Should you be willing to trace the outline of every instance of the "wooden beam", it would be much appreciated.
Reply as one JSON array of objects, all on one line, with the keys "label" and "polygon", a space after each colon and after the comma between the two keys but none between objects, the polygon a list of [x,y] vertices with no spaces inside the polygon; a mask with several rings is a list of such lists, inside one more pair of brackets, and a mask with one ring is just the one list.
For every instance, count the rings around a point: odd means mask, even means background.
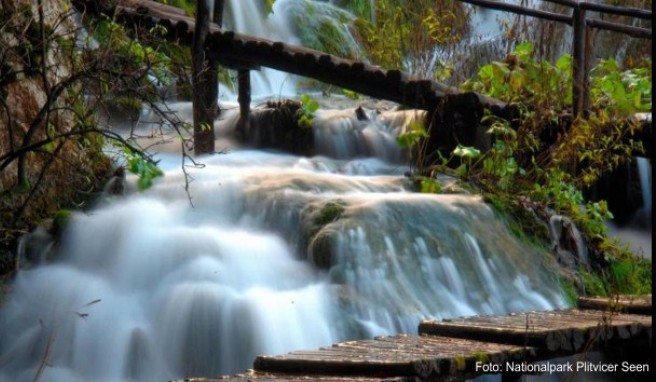
[{"label": "wooden beam", "polygon": [[652,39],[652,29],[632,26],[619,24],[596,19],[587,19],[587,25],[593,28],[607,30],[621,33],[626,34],[632,37],[646,39]]},{"label": "wooden beam", "polygon": [[250,71],[247,69],[240,69],[238,72],[238,100],[240,111],[240,116],[237,125],[236,132],[244,137],[248,127],[250,112],[251,94]]},{"label": "wooden beam", "polygon": [[572,17],[558,13],[551,12],[529,8],[523,6],[490,0],[459,0],[459,1],[487,8],[510,12],[522,15],[529,16],[554,21],[570,24],[572,23]]},{"label": "wooden beam", "polygon": [[648,295],[646,296],[624,296],[602,297],[579,297],[577,300],[577,307],[583,309],[595,309],[603,311],[619,312],[631,314],[635,314],[652,315],[652,295]]},{"label": "wooden beam", "polygon": [[[217,50],[207,50],[208,38],[212,21],[216,22],[217,12],[211,12],[207,0],[198,0],[196,21],[193,26],[192,54],[192,86],[194,151],[195,155],[215,152],[214,121],[219,114],[218,101],[218,63],[219,55]],[[192,26],[184,20],[180,20],[176,25],[176,29],[189,30]],[[216,0],[215,8],[220,7],[222,11],[222,0]]]},{"label": "wooden beam", "polygon": [[585,101],[586,85],[587,81],[585,77],[585,62],[586,58],[585,51],[586,34],[587,30],[586,17],[586,10],[577,7],[573,9],[572,26],[573,26],[572,57],[573,72],[572,77],[572,87],[573,114],[574,118],[581,116],[585,109]]},{"label": "wooden beam", "polygon": [[616,15],[625,16],[650,20],[652,19],[652,14],[651,10],[647,9],[637,8],[631,7],[617,6],[605,4],[601,4],[589,2],[582,2],[578,4],[582,9],[608,14],[612,14]]}]

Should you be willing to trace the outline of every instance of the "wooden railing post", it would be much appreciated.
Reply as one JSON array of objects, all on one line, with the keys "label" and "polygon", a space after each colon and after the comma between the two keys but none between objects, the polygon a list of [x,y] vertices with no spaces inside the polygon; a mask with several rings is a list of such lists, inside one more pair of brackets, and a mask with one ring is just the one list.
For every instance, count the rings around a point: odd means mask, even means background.
[{"label": "wooden railing post", "polygon": [[573,117],[578,118],[584,111],[586,88],[587,80],[585,70],[586,51],[585,46],[587,40],[586,35],[587,28],[586,23],[586,10],[579,6],[573,7],[573,43],[572,41],[573,73],[572,83]]},{"label": "wooden railing post", "polygon": [[593,30],[586,22],[586,26],[584,50],[584,57],[585,59],[583,67],[583,114],[584,118],[588,118],[590,109],[590,72],[592,64],[593,58]]},{"label": "wooden railing post", "polygon": [[240,115],[236,130],[245,137],[246,132],[248,125],[250,110],[251,97],[250,74],[250,70],[246,69],[238,69],[238,101],[240,109]]},{"label": "wooden railing post", "polygon": [[210,12],[210,5],[209,0],[197,0],[197,12],[192,47],[192,87],[194,151],[195,155],[215,152],[214,121],[219,114],[218,101],[218,52],[207,49],[206,39],[210,29],[210,21],[220,23],[222,19],[223,0],[215,0],[213,12]]}]

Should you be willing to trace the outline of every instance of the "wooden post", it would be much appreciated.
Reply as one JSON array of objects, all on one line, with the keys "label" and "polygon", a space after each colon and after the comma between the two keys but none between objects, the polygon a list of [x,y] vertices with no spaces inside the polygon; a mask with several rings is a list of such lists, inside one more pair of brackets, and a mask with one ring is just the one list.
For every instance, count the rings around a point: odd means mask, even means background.
[{"label": "wooden post", "polygon": [[251,98],[250,75],[250,71],[247,69],[238,69],[238,99],[240,110],[240,117],[237,126],[237,132],[241,134],[244,138],[248,126]]},{"label": "wooden post", "polygon": [[585,88],[586,81],[585,76],[585,52],[586,32],[587,28],[586,23],[586,10],[578,6],[573,9],[573,51],[572,55],[573,59],[573,76],[572,80],[573,92],[572,96],[573,104],[573,118],[579,117],[584,110]]},{"label": "wooden post", "polygon": [[593,53],[593,49],[592,47],[594,36],[592,28],[586,24],[585,42],[584,49],[584,53],[585,59],[583,67],[583,100],[582,104],[583,108],[583,114],[584,118],[589,118],[590,102],[590,96],[589,75],[593,59],[592,57]]},{"label": "wooden post", "polygon": [[217,104],[218,96],[218,52],[208,50],[206,40],[210,27],[210,16],[214,22],[222,22],[223,0],[215,0],[214,11],[210,14],[209,0],[197,0],[197,12],[192,47],[192,83],[194,151],[195,155],[215,152],[213,122],[220,112]]}]

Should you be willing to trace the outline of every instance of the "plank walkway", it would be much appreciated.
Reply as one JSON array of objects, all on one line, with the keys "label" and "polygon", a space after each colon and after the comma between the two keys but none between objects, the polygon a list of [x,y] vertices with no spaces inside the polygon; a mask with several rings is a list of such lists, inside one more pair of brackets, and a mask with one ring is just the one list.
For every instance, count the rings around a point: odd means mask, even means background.
[{"label": "plank walkway", "polygon": [[[639,345],[651,347],[652,320],[651,316],[636,313],[651,312],[652,296],[639,297],[579,298],[576,309],[518,313],[496,316],[477,316],[435,321],[423,321],[419,326],[419,335],[402,334],[366,340],[349,341],[314,350],[303,350],[275,356],[258,356],[253,363],[254,369],[241,374],[214,378],[194,378],[183,380],[190,382],[209,382],[222,381],[235,382],[260,381],[283,382],[317,381],[332,382],[377,382],[460,381],[485,373],[482,364],[500,365],[510,362],[527,364],[610,347]],[[603,309],[581,309],[589,304]],[[517,374],[507,374],[508,379],[516,378]]]}]

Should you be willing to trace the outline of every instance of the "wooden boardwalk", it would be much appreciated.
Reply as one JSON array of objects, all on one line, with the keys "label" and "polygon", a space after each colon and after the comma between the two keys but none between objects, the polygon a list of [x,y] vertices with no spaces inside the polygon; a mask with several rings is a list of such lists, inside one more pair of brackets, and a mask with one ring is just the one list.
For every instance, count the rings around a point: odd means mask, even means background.
[{"label": "wooden boardwalk", "polygon": [[[209,378],[195,378],[183,380],[198,382],[228,381],[232,382],[261,381],[281,382],[286,381],[364,382],[377,381],[401,382],[410,381],[460,381],[490,372],[484,365],[503,365],[507,363],[527,364],[591,351],[635,345],[651,348],[652,316],[627,312],[651,312],[651,295],[637,298],[581,298],[578,302],[579,308],[553,311],[528,312],[497,316],[478,316],[436,321],[423,321],[419,326],[419,335],[400,335],[380,337],[370,340],[349,341],[314,350],[295,351],[284,355],[259,356],[254,360],[253,369],[238,375]],[[602,309],[598,310],[580,308],[591,304]],[[518,378],[516,373],[505,373],[509,379]],[[495,373],[505,374],[502,369]]]}]

